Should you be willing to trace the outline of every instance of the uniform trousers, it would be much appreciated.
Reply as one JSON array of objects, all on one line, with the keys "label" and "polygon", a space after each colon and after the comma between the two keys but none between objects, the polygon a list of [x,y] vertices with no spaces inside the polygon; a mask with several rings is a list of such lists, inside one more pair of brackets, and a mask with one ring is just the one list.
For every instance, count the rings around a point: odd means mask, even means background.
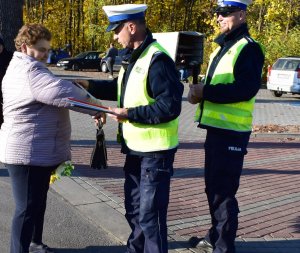
[{"label": "uniform trousers", "polygon": [[108,69],[110,73],[110,75],[113,75],[113,67],[115,62],[115,58],[111,57],[108,57],[107,61],[108,63]]},{"label": "uniform trousers", "polygon": [[243,165],[244,157],[247,153],[247,146],[249,141],[250,133],[236,133],[224,134],[224,132],[216,132],[208,129],[205,144],[205,191],[207,196],[211,218],[211,227],[206,236],[206,240],[212,244],[214,249],[212,253],[235,253],[235,247],[234,243],[238,226],[238,217],[239,209],[237,200],[235,196],[239,187],[239,183]]},{"label": "uniform trousers", "polygon": [[11,237],[11,246],[10,253],[28,253],[30,242],[41,243],[42,241],[42,237],[44,220],[44,216],[46,208],[47,195],[51,173],[57,166],[46,167],[19,165],[11,165],[6,164],[6,169],[7,168],[11,179],[13,195],[15,203],[15,210],[12,222]]},{"label": "uniform trousers", "polygon": [[125,216],[132,230],[127,242],[127,253],[168,253],[167,230],[167,210],[169,201],[170,183],[170,179],[173,173],[174,152],[164,157],[144,157],[132,155],[127,155],[124,168],[125,174],[124,193],[125,191],[125,206],[126,212]]}]

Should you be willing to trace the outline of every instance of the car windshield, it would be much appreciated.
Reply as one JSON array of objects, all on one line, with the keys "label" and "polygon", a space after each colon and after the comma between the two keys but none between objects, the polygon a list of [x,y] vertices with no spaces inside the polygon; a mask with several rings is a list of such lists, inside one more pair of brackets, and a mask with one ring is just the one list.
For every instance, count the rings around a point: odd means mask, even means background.
[{"label": "car windshield", "polygon": [[299,68],[300,64],[300,59],[278,59],[278,61],[273,65],[272,69],[275,70],[290,70],[295,71]]},{"label": "car windshield", "polygon": [[75,58],[84,58],[85,57],[87,53],[83,52],[84,53],[81,53],[75,56]]}]

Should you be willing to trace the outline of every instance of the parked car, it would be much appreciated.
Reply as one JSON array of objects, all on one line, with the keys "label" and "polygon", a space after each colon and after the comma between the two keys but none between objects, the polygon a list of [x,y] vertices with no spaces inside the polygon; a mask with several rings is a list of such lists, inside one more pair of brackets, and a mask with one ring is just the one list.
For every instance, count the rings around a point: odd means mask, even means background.
[{"label": "parked car", "polygon": [[68,58],[70,57],[69,53],[65,50],[60,49],[56,50],[54,49],[50,49],[48,56],[47,63],[48,64],[57,64],[58,61],[64,58]]},{"label": "parked car", "polygon": [[101,57],[98,55],[102,53],[101,52],[95,51],[88,51],[78,54],[77,56],[69,58],[64,58],[58,61],[56,65],[66,70],[71,69],[75,71],[86,69],[96,69],[100,71],[100,67]]},{"label": "parked car", "polygon": [[[100,67],[102,72],[107,73],[109,71],[108,68],[108,59],[109,58],[105,57],[101,59]],[[120,56],[116,56],[115,61],[113,68],[114,71],[119,71],[121,67],[122,62],[122,58]]]},{"label": "parked car", "polygon": [[300,94],[300,56],[298,57],[287,57],[279,58],[273,65],[273,66],[268,69],[267,82],[267,89],[271,91],[275,97],[279,97],[286,93]]}]

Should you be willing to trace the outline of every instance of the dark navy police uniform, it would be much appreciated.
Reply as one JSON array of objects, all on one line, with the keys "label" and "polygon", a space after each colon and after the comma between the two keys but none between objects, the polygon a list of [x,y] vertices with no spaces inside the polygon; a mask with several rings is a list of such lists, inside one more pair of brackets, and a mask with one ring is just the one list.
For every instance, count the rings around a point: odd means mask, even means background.
[{"label": "dark navy police uniform", "polygon": [[[234,242],[238,226],[238,216],[239,210],[237,200],[235,196],[239,187],[239,181],[243,165],[244,157],[247,153],[247,147],[251,131],[238,131],[223,129],[217,127],[201,124],[201,117],[199,127],[207,129],[207,134],[205,144],[205,183],[206,187],[205,191],[207,195],[212,225],[205,238],[214,248],[214,253],[235,253]],[[216,40],[221,48],[217,55],[212,61],[206,79],[206,84],[203,90],[203,99],[217,104],[226,104],[247,101],[254,97],[257,93],[261,84],[261,77],[264,60],[264,55],[259,44],[252,40],[249,36],[247,25],[243,24],[228,35],[220,35]],[[234,66],[233,73],[235,81],[231,84],[210,85],[210,81],[213,77],[216,68],[220,60],[236,42],[245,37],[249,42],[242,50],[239,55]]]},{"label": "dark navy police uniform", "polygon": [[[125,200],[126,218],[132,230],[132,232],[127,243],[127,253],[167,253],[168,249],[167,240],[167,228],[166,224],[168,203],[169,203],[170,179],[173,173],[173,164],[174,158],[177,148],[162,151],[148,152],[139,152],[129,149],[121,136],[122,153],[126,154],[126,159],[124,167],[125,177],[124,189],[125,193]],[[181,103],[183,91],[183,86],[179,79],[175,65],[171,58],[164,53],[160,53],[153,56],[149,69],[147,83],[147,91],[150,97],[155,99],[155,103],[147,106],[140,106],[128,109],[128,118],[130,122],[135,122],[152,125],[171,121],[179,116],[181,109]],[[123,55],[123,66],[126,71],[124,75],[123,84],[123,89],[121,93],[121,108],[128,78],[135,63],[141,54],[154,40],[150,31],[148,30],[147,36],[143,43],[138,48],[133,51],[128,50],[127,54]],[[117,100],[117,79],[112,80],[90,81],[89,91],[98,98],[109,100]],[[122,133],[122,125],[120,125],[120,130]]]}]

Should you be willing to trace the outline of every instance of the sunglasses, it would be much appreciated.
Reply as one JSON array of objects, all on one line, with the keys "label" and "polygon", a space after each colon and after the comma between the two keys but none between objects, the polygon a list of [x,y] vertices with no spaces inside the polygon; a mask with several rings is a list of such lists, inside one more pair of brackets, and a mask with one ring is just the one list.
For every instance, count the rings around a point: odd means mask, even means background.
[{"label": "sunglasses", "polygon": [[233,13],[240,11],[240,9],[233,9],[235,10],[222,11],[218,11],[217,10],[216,15],[218,18],[221,14],[222,17],[227,17],[231,15]]}]

